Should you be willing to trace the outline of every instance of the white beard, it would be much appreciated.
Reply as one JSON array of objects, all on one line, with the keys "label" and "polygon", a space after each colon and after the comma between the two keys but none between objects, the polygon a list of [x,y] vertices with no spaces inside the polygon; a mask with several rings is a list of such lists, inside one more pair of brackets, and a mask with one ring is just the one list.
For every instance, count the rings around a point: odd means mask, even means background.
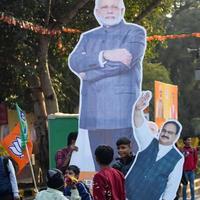
[{"label": "white beard", "polygon": [[99,24],[102,25],[107,26],[111,26],[116,25],[120,23],[122,19],[122,16],[121,15],[119,16],[114,19],[107,19],[103,17],[96,16],[96,18]]}]

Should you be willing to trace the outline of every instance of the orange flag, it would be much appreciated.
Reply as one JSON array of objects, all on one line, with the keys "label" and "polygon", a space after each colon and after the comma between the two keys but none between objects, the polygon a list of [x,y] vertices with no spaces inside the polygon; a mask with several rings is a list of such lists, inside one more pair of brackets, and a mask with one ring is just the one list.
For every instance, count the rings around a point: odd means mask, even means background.
[{"label": "orange flag", "polygon": [[[29,161],[26,149],[23,152],[21,148],[20,130],[20,124],[18,123],[12,130],[1,142],[2,145],[13,159],[15,160],[18,165],[19,169],[18,173],[26,166]],[[33,146],[29,136],[28,140],[27,145],[29,153],[30,156],[32,153],[32,148]]]}]

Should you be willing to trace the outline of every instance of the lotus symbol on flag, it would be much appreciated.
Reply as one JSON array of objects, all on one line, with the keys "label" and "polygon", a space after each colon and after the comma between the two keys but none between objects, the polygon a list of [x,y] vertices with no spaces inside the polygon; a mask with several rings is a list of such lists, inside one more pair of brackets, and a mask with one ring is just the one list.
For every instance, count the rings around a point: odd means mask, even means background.
[{"label": "lotus symbol on flag", "polygon": [[18,137],[15,138],[17,139],[12,142],[13,145],[11,146],[9,146],[9,148],[12,152],[14,154],[18,157],[20,157],[20,158],[24,156],[21,148],[21,139]]},{"label": "lotus symbol on flag", "polygon": [[25,115],[21,110],[20,115],[21,118],[24,122],[26,120]]}]

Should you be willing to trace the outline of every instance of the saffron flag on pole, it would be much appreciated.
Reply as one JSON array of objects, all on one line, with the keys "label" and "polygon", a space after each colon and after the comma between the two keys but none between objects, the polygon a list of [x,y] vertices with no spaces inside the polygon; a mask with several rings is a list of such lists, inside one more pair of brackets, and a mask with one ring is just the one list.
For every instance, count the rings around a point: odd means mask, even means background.
[{"label": "saffron flag on pole", "polygon": [[[29,161],[27,153],[27,151],[22,151],[21,145],[22,145],[20,134],[20,124],[18,123],[11,131],[6,137],[5,136],[1,142],[2,145],[6,150],[11,157],[15,160],[18,165],[19,169],[19,171],[18,173],[26,166]],[[27,142],[27,146],[30,156],[32,153],[32,147],[33,147],[32,143],[30,139],[30,137],[29,136]]]},{"label": "saffron flag on pole", "polygon": [[21,147],[22,151],[25,149],[28,138],[28,126],[25,114],[22,110],[18,105],[19,104],[16,104],[16,108],[20,124],[20,131],[21,129],[20,133],[21,143]]}]

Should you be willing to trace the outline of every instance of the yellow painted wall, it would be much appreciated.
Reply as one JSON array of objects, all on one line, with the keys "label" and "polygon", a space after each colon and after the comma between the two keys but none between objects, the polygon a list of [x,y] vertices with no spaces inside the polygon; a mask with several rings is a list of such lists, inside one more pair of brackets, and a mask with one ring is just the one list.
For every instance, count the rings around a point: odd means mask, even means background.
[{"label": "yellow painted wall", "polygon": [[[8,109],[8,124],[9,130],[13,130],[11,129],[17,124],[18,120],[18,118],[16,110],[12,110]],[[34,122],[34,117],[33,113],[26,113],[26,117],[28,124],[29,129],[33,124]]]},{"label": "yellow painted wall", "polygon": [[[197,137],[195,137],[190,139],[192,139],[191,145],[193,146],[191,147],[198,147],[199,142],[199,138]],[[181,138],[178,142],[178,147],[183,148],[184,144],[182,139]]]}]

